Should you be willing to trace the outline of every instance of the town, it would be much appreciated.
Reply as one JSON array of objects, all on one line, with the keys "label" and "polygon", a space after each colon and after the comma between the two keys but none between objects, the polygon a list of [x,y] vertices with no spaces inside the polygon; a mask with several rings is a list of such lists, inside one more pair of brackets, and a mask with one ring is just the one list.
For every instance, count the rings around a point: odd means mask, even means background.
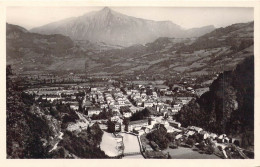
[{"label": "town", "polygon": [[[191,101],[196,99],[209,90],[209,84],[203,87],[195,87],[195,78],[182,78],[182,81],[177,83],[170,83],[163,80],[142,80],[138,77],[131,81],[127,80],[120,81],[116,78],[103,79],[97,78],[90,78],[95,81],[90,81],[85,77],[81,77],[72,73],[68,76],[66,84],[66,78],[60,78],[60,82],[51,75],[35,76],[21,76],[31,84],[22,84],[26,86],[23,92],[29,96],[33,97],[34,101],[51,113],[56,106],[61,104],[69,107],[71,111],[76,113],[80,119],[75,121],[68,121],[66,129],[72,132],[79,132],[86,129],[94,124],[98,124],[104,133],[100,147],[109,157],[113,158],[182,158],[191,158],[180,155],[186,152],[197,158],[225,159],[240,158],[252,158],[253,154],[240,148],[241,140],[230,137],[224,134],[218,134],[206,131],[199,127],[193,126],[183,127],[180,122],[176,121],[175,116],[181,109]],[[50,151],[55,150],[62,136],[62,133],[57,140],[58,141]],[[54,116],[60,113],[53,113]],[[36,83],[40,81],[45,83]]]}]

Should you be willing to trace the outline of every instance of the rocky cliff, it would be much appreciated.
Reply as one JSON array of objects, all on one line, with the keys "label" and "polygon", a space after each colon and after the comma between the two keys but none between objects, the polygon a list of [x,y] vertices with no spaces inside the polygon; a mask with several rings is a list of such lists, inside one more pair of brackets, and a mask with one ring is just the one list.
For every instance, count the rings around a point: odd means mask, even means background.
[{"label": "rocky cliff", "polygon": [[177,116],[178,121],[182,122],[184,126],[192,125],[199,126],[207,130],[221,134],[223,133],[227,134],[231,136],[235,136],[242,139],[242,146],[247,147],[252,146],[254,138],[253,136],[254,126],[254,57],[252,56],[245,59],[241,64],[237,65],[236,69],[232,71],[225,71],[214,81],[210,87],[210,91],[205,93],[198,99],[193,101],[186,106],[184,106]]}]

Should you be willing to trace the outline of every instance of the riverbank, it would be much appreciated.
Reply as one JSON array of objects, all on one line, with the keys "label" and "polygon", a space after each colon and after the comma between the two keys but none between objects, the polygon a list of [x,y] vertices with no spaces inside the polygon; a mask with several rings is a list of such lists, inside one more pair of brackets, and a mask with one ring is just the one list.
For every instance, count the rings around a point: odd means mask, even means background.
[{"label": "riverbank", "polygon": [[103,131],[104,133],[102,137],[102,141],[100,145],[101,150],[105,152],[105,154],[111,157],[113,157],[121,155],[122,152],[119,150],[117,146],[118,146],[118,142],[120,142],[117,137],[116,139],[112,133],[110,133]]}]

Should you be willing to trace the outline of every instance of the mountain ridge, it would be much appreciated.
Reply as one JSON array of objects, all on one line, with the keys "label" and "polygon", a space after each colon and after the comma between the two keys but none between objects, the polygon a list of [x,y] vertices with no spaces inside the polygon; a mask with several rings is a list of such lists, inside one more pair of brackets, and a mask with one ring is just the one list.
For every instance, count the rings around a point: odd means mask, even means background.
[{"label": "mountain ridge", "polygon": [[204,26],[203,29],[197,28],[185,30],[180,26],[170,21],[156,21],[133,17],[134,16],[128,16],[115,11],[105,6],[102,10],[88,13],[78,17],[74,17],[51,23],[38,27],[31,29],[30,32],[45,34],[61,34],[69,37],[74,40],[88,40],[92,42],[104,42],[108,44],[127,46],[135,44],[144,44],[152,41],[159,37],[182,37],[199,36],[209,32],[215,29],[213,26]]},{"label": "mountain ridge", "polygon": [[[252,23],[241,23],[216,30],[217,33],[212,32],[198,38],[176,38],[162,37],[158,38],[152,42],[144,45],[138,44],[128,47],[106,45],[105,43],[92,43],[89,41],[73,41],[68,37],[60,35],[43,35],[29,32],[23,33],[19,27],[10,31],[7,24],[7,63],[14,65],[14,69],[24,72],[58,72],[86,72],[92,75],[119,75],[126,76],[146,75],[150,77],[154,75],[160,75],[165,77],[176,76],[180,73],[184,75],[199,76],[216,74],[224,70],[231,70],[237,63],[241,62],[244,58],[253,54],[254,43],[253,38],[253,33],[254,27]],[[16,35],[18,30],[21,34]],[[55,39],[56,43],[51,42]],[[59,46],[59,50],[55,45]],[[147,73],[143,73],[144,69]]]}]

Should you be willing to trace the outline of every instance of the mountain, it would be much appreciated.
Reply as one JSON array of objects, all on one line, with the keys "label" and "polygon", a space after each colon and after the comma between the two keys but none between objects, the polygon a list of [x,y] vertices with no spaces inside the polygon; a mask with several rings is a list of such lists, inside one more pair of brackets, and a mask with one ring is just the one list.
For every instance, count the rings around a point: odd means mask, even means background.
[{"label": "mountain", "polygon": [[61,35],[57,34],[53,35],[44,35],[33,33],[31,33],[25,29],[19,26],[8,24],[7,25],[6,33],[7,45],[7,55],[8,57],[17,58],[24,58],[25,55],[28,56],[27,54],[22,54],[22,52],[26,52],[28,50],[35,52],[35,54],[45,53],[60,54],[73,47],[73,41],[68,37]]},{"label": "mountain", "polygon": [[254,144],[254,56],[250,56],[240,63],[237,66],[234,70],[228,71],[223,72],[211,85],[209,91],[205,93],[198,99],[190,103],[186,106],[179,112],[177,116],[177,120],[181,122],[183,126],[188,126],[192,125],[201,127],[211,132],[214,132],[220,134],[226,134],[233,137],[238,138],[241,142],[241,146],[245,148],[253,148]]},{"label": "mountain", "polygon": [[62,34],[68,36],[74,40],[88,40],[92,42],[104,42],[108,44],[117,45],[128,46],[136,44],[144,44],[152,41],[160,37],[189,37],[200,36],[213,30],[214,30],[214,26],[209,26],[195,29],[185,30],[170,21],[155,21],[142,19],[129,16],[116,12],[107,7],[106,7],[99,11],[88,13],[82,16],[67,19],[31,29],[31,33],[32,32],[43,34]]},{"label": "mountain", "polygon": [[211,32],[199,37],[193,44],[185,46],[180,49],[180,51],[190,51],[203,49],[214,48],[221,46],[232,46],[234,50],[235,49],[239,49],[238,48],[242,41],[247,42],[249,46],[253,43],[254,29],[254,22],[250,22],[246,23],[239,23],[228,26],[223,28],[219,28]]},{"label": "mountain", "polygon": [[184,37],[199,37],[212,31],[216,29],[215,28],[213,25],[210,25],[206,26],[197,28],[193,28],[186,30]]},{"label": "mountain", "polygon": [[[119,75],[123,77],[135,77],[139,75],[150,78],[157,75],[167,78],[172,78],[180,76],[179,74],[195,77],[200,77],[205,80],[207,75],[214,75],[221,72],[234,69],[239,62],[243,61],[247,57],[253,55],[254,49],[254,38],[253,34],[254,30],[254,22],[240,23],[217,29],[198,38],[178,38],[160,37],[153,41],[144,45],[138,44],[127,47],[115,45],[110,45],[98,42],[94,43],[89,41],[73,41],[68,37],[61,35],[44,35],[30,32],[18,26],[7,24],[7,64],[12,64],[13,68],[22,72],[46,73],[51,72],[86,72],[91,75],[96,75],[106,77],[110,75]],[[50,39],[55,39],[56,42],[51,42]],[[54,47],[59,45],[61,49]]]},{"label": "mountain", "polygon": [[119,50],[111,50],[95,56],[95,61],[99,65],[93,67],[92,63],[88,63],[86,60],[86,70],[90,73],[97,73],[96,68],[100,69],[98,73],[125,75],[129,76],[141,75],[145,77],[150,77],[156,75],[167,77],[175,77],[180,74],[198,77],[220,73],[227,70],[231,70],[235,68],[237,64],[244,60],[244,58],[253,55],[254,48],[253,41],[253,22],[248,23],[242,23],[233,25],[215,30],[218,34],[212,32],[198,38],[184,39],[163,37],[159,38],[152,42],[145,45],[135,45],[135,47],[129,47]]},{"label": "mountain", "polygon": [[33,70],[34,68],[38,69],[44,68],[44,64],[52,64],[54,56],[58,57],[67,53],[69,49],[73,48],[74,44],[72,40],[68,37],[61,35],[57,34],[53,35],[44,35],[33,33],[31,33],[25,29],[19,26],[10,24],[6,24],[6,39],[7,59],[7,63],[15,65],[19,68],[26,68],[29,70]]},{"label": "mountain", "polygon": [[[58,34],[48,35],[44,35],[30,32],[23,28],[19,26],[6,23],[6,36],[7,64],[11,64],[15,71],[20,72],[26,71],[35,72],[50,70],[58,69],[60,67],[55,63],[60,63],[67,62],[66,68],[76,70],[80,69],[84,69],[85,65],[86,55],[92,55],[97,52],[101,50],[105,50],[111,46],[103,44],[96,44],[89,42],[85,41],[85,44],[80,44],[71,40],[69,37]],[[119,46],[112,48],[121,48]],[[52,67],[52,64],[55,64],[55,67]],[[84,45],[84,47],[81,46]]]}]

